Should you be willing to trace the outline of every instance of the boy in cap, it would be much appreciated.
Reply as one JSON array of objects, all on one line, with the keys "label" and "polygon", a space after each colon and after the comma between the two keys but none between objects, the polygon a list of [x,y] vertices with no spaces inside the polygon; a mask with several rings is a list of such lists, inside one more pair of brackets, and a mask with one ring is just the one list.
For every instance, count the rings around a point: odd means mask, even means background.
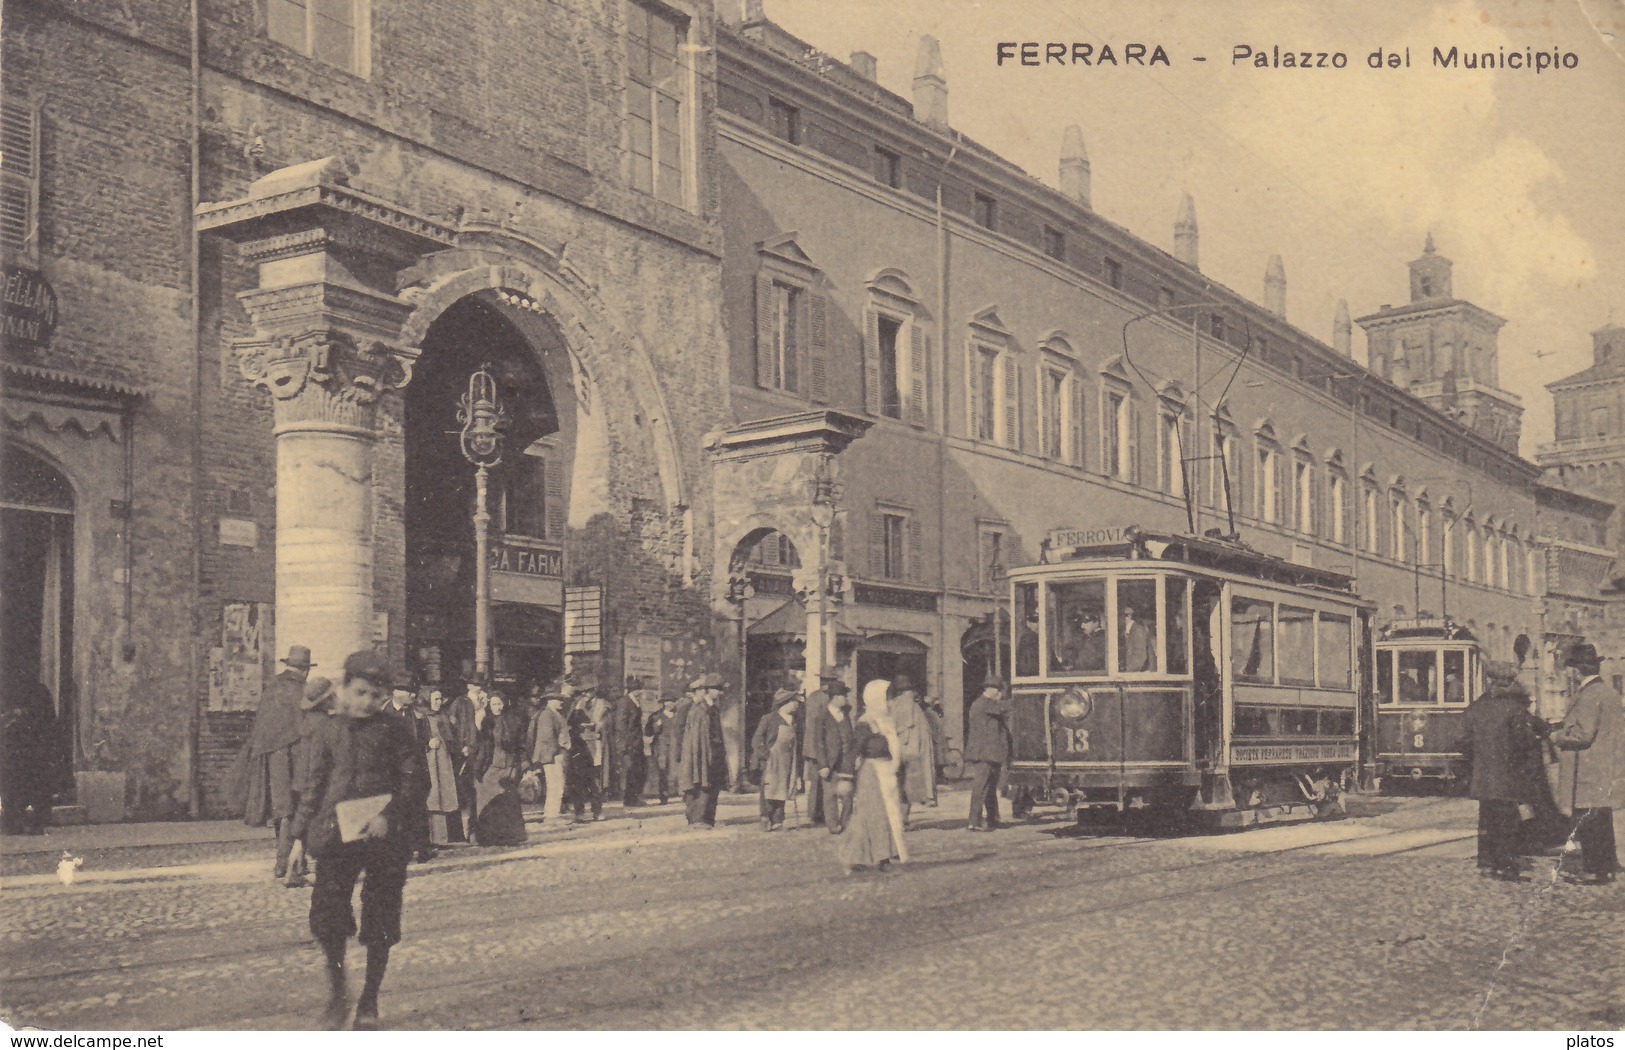
[{"label": "boy in cap", "polygon": [[[324,951],[330,994],[323,1020],[329,1028],[341,1027],[348,1011],[348,991],[344,965],[347,940],[358,931],[351,900],[357,879],[365,872],[359,940],[368,947],[365,983],[355,1011],[354,1027],[363,1030],[377,1028],[378,996],[392,946],[400,940],[402,893],[412,849],[412,817],[425,803],[420,793],[427,781],[423,752],[400,719],[381,712],[389,695],[392,676],[376,653],[361,650],[345,659],[343,680],[334,700],[335,716],[327,721],[316,738],[293,824],[296,862],[307,851],[319,860],[309,916],[310,930]],[[336,808],[341,802],[388,795],[389,801],[346,842],[341,835]]]}]

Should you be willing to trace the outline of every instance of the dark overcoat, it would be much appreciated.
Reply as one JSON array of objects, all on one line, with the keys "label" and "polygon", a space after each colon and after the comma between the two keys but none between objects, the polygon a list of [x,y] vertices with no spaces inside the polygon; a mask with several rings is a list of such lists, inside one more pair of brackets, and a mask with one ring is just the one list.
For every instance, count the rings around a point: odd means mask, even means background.
[{"label": "dark overcoat", "polygon": [[1011,734],[1007,724],[1010,708],[1010,701],[1002,694],[990,698],[985,692],[973,702],[970,710],[964,758],[967,762],[1005,763],[1010,759],[1012,751]]},{"label": "dark overcoat", "polygon": [[1470,769],[1469,797],[1486,801],[1529,802],[1530,768],[1536,761],[1538,742],[1531,730],[1527,715],[1527,695],[1520,686],[1495,684],[1469,706],[1465,714],[1466,726],[1463,741],[1463,752]]}]

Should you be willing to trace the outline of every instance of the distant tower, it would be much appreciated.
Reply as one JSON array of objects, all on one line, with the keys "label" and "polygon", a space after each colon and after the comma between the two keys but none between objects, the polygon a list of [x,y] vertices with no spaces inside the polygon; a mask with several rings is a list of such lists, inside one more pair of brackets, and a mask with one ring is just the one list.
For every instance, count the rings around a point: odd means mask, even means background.
[{"label": "distant tower", "polygon": [[1198,228],[1193,197],[1187,193],[1183,198],[1176,221],[1174,232],[1175,249],[1174,254],[1177,259],[1195,269],[1199,269]]},{"label": "distant tower", "polygon": [[1286,315],[1286,299],[1287,285],[1283,262],[1280,254],[1273,254],[1268,261],[1264,284],[1264,307],[1271,313],[1283,319]]},{"label": "distant tower", "polygon": [[923,35],[920,40],[913,86],[913,106],[915,119],[943,131],[949,127],[948,110],[948,95],[939,43],[933,35]]},{"label": "distant tower", "polygon": [[1611,322],[1593,332],[1593,362],[1589,368],[1546,385],[1553,398],[1555,440],[1540,447],[1536,459],[1556,486],[1581,492],[1615,504],[1609,530],[1614,546],[1619,552],[1615,573],[1625,580],[1625,328]]},{"label": "distant tower", "polygon": [[1352,324],[1346,299],[1339,299],[1334,317],[1333,332],[1333,344],[1335,349],[1346,357],[1352,357]]},{"label": "distant tower", "polygon": [[1444,414],[1458,420],[1509,451],[1517,452],[1521,430],[1522,400],[1499,386],[1497,340],[1505,319],[1475,305],[1453,297],[1451,260],[1438,254],[1429,233],[1421,257],[1409,262],[1411,302],[1399,307],[1384,306],[1379,312],[1356,320],[1366,332],[1370,367]]},{"label": "distant tower", "polygon": [[1060,158],[1060,191],[1086,208],[1091,208],[1091,169],[1080,126],[1074,124],[1067,127],[1064,132]]}]

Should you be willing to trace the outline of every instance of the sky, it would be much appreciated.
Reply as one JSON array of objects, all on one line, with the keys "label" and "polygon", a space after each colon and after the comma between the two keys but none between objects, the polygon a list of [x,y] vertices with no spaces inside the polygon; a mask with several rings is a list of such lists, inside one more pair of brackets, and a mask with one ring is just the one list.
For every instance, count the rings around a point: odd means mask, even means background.
[{"label": "sky", "polygon": [[[1501,385],[1524,400],[1523,454],[1552,437],[1551,400],[1543,385],[1591,365],[1591,332],[1625,315],[1625,0],[777,0],[765,0],[765,15],[806,42],[844,61],[856,49],[878,57],[880,84],[910,99],[919,36],[929,33],[941,42],[952,125],[1054,187],[1063,128],[1080,125],[1091,164],[1093,210],[1171,252],[1175,214],[1185,192],[1196,200],[1202,272],[1258,302],[1269,255],[1282,255],[1288,282],[1288,320],[1329,344],[1337,299],[1347,299],[1354,318],[1409,301],[1407,262],[1419,256],[1430,230],[1440,253],[1454,261],[1454,294],[1508,319],[1500,335]],[[1109,43],[1120,57],[1127,43],[1163,46],[1170,65],[999,67],[999,42]],[[1434,69],[1432,50],[1573,53],[1573,69]],[[1261,69],[1231,60],[1242,44],[1256,52],[1343,52],[1346,68]],[[1369,54],[1409,49],[1410,68],[1369,68]],[[1355,355],[1364,361],[1364,338],[1355,331]]]}]

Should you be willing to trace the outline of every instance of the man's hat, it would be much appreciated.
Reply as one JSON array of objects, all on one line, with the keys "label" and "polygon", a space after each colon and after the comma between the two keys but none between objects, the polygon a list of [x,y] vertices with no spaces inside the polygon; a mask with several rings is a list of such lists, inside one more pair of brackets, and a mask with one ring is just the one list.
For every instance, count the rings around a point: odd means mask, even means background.
[{"label": "man's hat", "polygon": [[678,702],[678,697],[672,696],[663,696],[658,699],[661,704],[665,704],[669,703],[674,704]]},{"label": "man's hat", "polygon": [[1501,661],[1487,661],[1484,666],[1484,674],[1487,680],[1493,683],[1508,683],[1516,681],[1518,672],[1516,666],[1509,662]]},{"label": "man's hat", "polygon": [[689,685],[689,690],[714,689],[723,689],[723,680],[719,673],[712,672],[695,679]]},{"label": "man's hat", "polygon": [[570,675],[567,680],[568,684],[578,692],[594,691],[598,689],[599,683],[597,675],[590,672],[578,672]]},{"label": "man's hat", "polygon": [[845,697],[849,695],[849,689],[845,682],[837,678],[832,679],[826,679],[826,684],[824,688],[824,692],[832,697],[838,696]]},{"label": "man's hat", "polygon": [[308,647],[300,645],[291,645],[287,657],[280,660],[283,664],[308,671],[312,667],[317,666],[311,659],[311,652]]},{"label": "man's hat", "polygon": [[820,672],[820,680],[823,682],[839,681],[841,676],[837,668],[826,666]]},{"label": "man's hat", "polygon": [[787,688],[780,688],[774,693],[773,702],[776,708],[790,701],[800,700],[800,694],[794,690]]},{"label": "man's hat", "polygon": [[990,670],[984,679],[982,686],[983,689],[992,688],[1003,689],[1005,684],[1003,678],[999,675],[997,671]]},{"label": "man's hat", "polygon": [[382,658],[373,650],[364,650],[351,653],[344,662],[344,680],[360,677],[386,689],[392,688],[393,679],[391,673]]},{"label": "man's hat", "polygon": [[914,690],[914,686],[910,678],[905,675],[897,675],[892,681],[892,689],[894,695],[900,694],[904,692],[909,692]]},{"label": "man's hat", "polygon": [[324,677],[318,677],[309,680],[306,684],[300,703],[301,710],[311,710],[320,706],[325,701],[332,697],[334,690],[333,682]]},{"label": "man's hat", "polygon": [[1565,666],[1583,669],[1600,667],[1601,660],[1593,644],[1585,642],[1577,642],[1569,647],[1565,659]]}]

